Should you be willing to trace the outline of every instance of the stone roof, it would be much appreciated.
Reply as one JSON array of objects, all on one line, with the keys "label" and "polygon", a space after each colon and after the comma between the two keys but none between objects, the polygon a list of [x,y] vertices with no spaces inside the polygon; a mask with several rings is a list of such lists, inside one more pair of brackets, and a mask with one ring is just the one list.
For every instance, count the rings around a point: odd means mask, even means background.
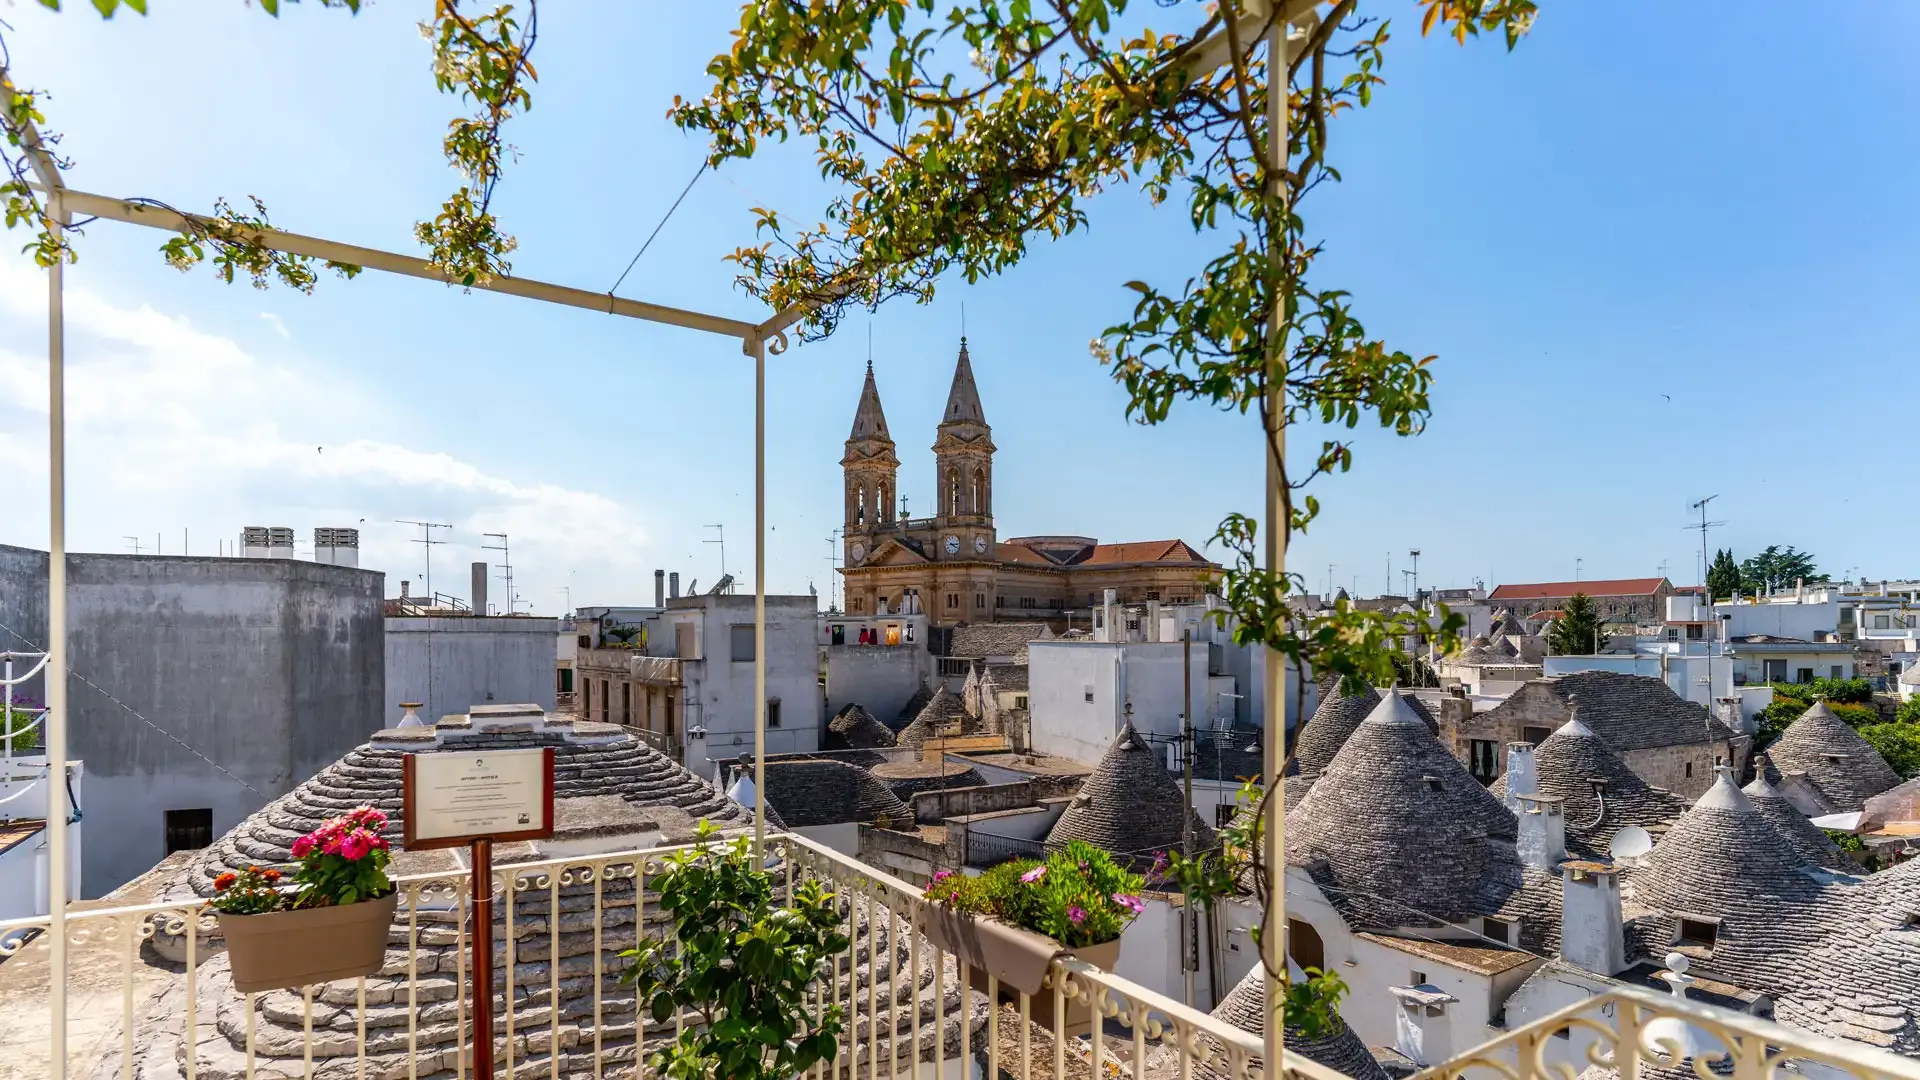
[{"label": "stone roof", "polygon": [[1920,663],[1910,663],[1899,675],[1897,681],[1898,685],[1905,685],[1920,686]]},{"label": "stone roof", "polygon": [[1323,695],[1313,715],[1299,733],[1294,752],[1295,767],[1303,775],[1317,774],[1325,769],[1352,733],[1381,700],[1379,692],[1370,686],[1361,694],[1349,696],[1337,678]]},{"label": "stone roof", "polygon": [[[496,706],[426,727],[384,730],[237,825],[191,862],[186,883],[200,896],[212,896],[215,875],[253,865],[291,865],[290,844],[328,819],[362,805],[376,806],[390,818],[385,835],[398,849],[403,835],[402,760],[406,753],[440,748],[463,750],[554,748],[556,830],[578,835],[659,832],[667,843],[690,839],[696,821],[705,818],[719,824],[750,823],[751,815],[704,780],[617,726],[575,720],[564,714],[543,714],[533,706]],[[592,806],[568,806],[593,799]]]},{"label": "stone roof", "polygon": [[1736,919],[1753,914],[1757,905],[1811,901],[1821,885],[1800,853],[1779,833],[1749,797],[1735,786],[1723,768],[1712,786],[1665,833],[1631,873],[1634,902],[1672,912]]},{"label": "stone roof", "polygon": [[1607,671],[1585,671],[1534,678],[1483,717],[1489,726],[1505,721],[1506,714],[1557,701],[1562,718],[1570,716],[1571,700],[1577,695],[1581,721],[1616,752],[1701,743],[1710,738],[1719,743],[1735,737],[1735,733],[1703,707],[1678,696],[1660,678]]},{"label": "stone roof", "polygon": [[897,745],[919,749],[927,739],[945,734],[960,734],[964,728],[966,715],[963,699],[942,685],[928,700],[913,721],[897,733]]},{"label": "stone roof", "polygon": [[[1688,805],[1683,798],[1650,786],[1627,766],[1578,716],[1570,719],[1533,750],[1539,793],[1563,799],[1566,843],[1570,854],[1600,860],[1609,857],[1611,838],[1629,824],[1658,832],[1686,811]],[[1507,797],[1509,775],[1503,773],[1489,789],[1497,797]]]},{"label": "stone roof", "polygon": [[1847,873],[1857,872],[1861,867],[1846,855],[1823,830],[1818,827],[1790,801],[1785,792],[1765,775],[1764,770],[1742,789],[1758,811],[1804,860],[1816,866]]},{"label": "stone roof", "polygon": [[[1309,1040],[1296,1027],[1288,1027],[1283,1034],[1284,1046],[1289,1053],[1296,1053],[1357,1080],[1388,1080],[1387,1074],[1355,1032],[1335,1014],[1336,1031]],[[1209,1014],[1239,1029],[1264,1038],[1268,1011],[1266,1005],[1265,969],[1257,963]],[[1261,1065],[1256,1061],[1252,1066],[1257,1075]]]},{"label": "stone roof", "polygon": [[1867,741],[1842,721],[1820,699],[1795,720],[1767,750],[1776,771],[1802,771],[1840,812],[1862,810],[1866,799],[1900,784],[1899,776]]},{"label": "stone roof", "polygon": [[1022,663],[987,665],[984,678],[990,682],[997,691],[1008,692],[1023,692],[1029,690],[1029,665]]},{"label": "stone roof", "polygon": [[[1302,775],[1311,776],[1323,770],[1358,725],[1379,703],[1381,696],[1379,690],[1369,687],[1365,695],[1349,697],[1341,693],[1337,679],[1323,695],[1314,715],[1300,731],[1296,739],[1293,770]],[[1398,691],[1399,695],[1431,733],[1438,734],[1438,723],[1427,704],[1412,692]]]},{"label": "stone roof", "polygon": [[1262,733],[1256,729],[1236,729],[1219,732],[1196,731],[1196,748],[1193,757],[1193,768],[1196,778],[1232,782],[1263,777],[1265,765]]},{"label": "stone roof", "polygon": [[788,826],[795,828],[850,823],[866,823],[889,827],[911,826],[915,818],[912,810],[883,782],[867,770],[839,761],[817,759],[769,761],[764,766],[768,805],[777,811]]},{"label": "stone roof", "polygon": [[985,426],[984,414],[971,366],[966,339],[962,337],[958,356],[948,399],[941,423],[971,423]]},{"label": "stone roof", "polygon": [[978,771],[968,766],[947,762],[943,755],[941,760],[929,761],[917,759],[885,763],[874,766],[872,776],[878,781],[888,786],[900,800],[910,800],[915,794],[927,791],[984,786],[986,781]]},{"label": "stone roof", "polygon": [[1045,623],[983,623],[954,627],[947,655],[956,659],[981,659],[1019,655],[1030,641],[1052,638],[1051,632]]},{"label": "stone roof", "polygon": [[891,441],[879,397],[872,367],[869,360],[864,383],[849,437],[848,442],[868,440]]},{"label": "stone roof", "polygon": [[1158,853],[1181,848],[1184,818],[1191,820],[1195,850],[1204,850],[1214,844],[1215,831],[1187,807],[1181,787],[1165,767],[1163,755],[1151,748],[1128,723],[1117,733],[1095,771],[1085,779],[1048,836],[1045,845],[1048,851],[1062,849],[1069,841],[1080,840],[1110,852],[1122,862],[1140,868],[1151,864]]},{"label": "stone roof", "polygon": [[895,734],[858,703],[851,703],[843,708],[829,721],[822,748],[829,750],[867,750],[894,746],[897,742]]},{"label": "stone roof", "polygon": [[1497,615],[1488,636],[1502,639],[1515,636],[1524,637],[1532,636],[1522,621],[1514,615],[1511,609],[1504,609]]},{"label": "stone roof", "polygon": [[1324,880],[1339,896],[1329,896],[1355,926],[1402,926],[1422,923],[1412,911],[1442,920],[1482,911],[1481,889],[1500,863],[1518,864],[1511,845],[1518,828],[1513,814],[1473,778],[1425,726],[1400,694],[1388,694],[1357,728],[1287,816],[1287,860],[1292,865],[1323,868]]},{"label": "stone roof", "polygon": [[923,684],[908,700],[894,718],[880,718],[896,735],[915,720],[933,697],[933,690]]}]

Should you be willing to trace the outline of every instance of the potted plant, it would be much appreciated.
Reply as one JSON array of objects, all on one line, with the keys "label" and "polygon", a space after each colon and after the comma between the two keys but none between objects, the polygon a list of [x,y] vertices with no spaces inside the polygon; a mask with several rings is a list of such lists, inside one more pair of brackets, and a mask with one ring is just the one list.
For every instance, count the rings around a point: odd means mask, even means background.
[{"label": "potted plant", "polygon": [[378,834],[388,821],[384,813],[365,805],[294,840],[290,853],[300,862],[287,881],[278,869],[254,867],[219,875],[214,882],[216,894],[206,905],[214,911],[225,939],[235,988],[246,993],[295,987],[374,974],[383,966],[389,927],[398,895],[388,876],[389,843]]},{"label": "potted plant", "polygon": [[686,1024],[670,1045],[650,1057],[657,1074],[679,1080],[788,1080],[835,1058],[843,1020],[842,1006],[832,1003],[816,1011],[808,1003],[815,982],[832,976],[831,960],[849,949],[835,895],[815,878],[796,883],[786,905],[776,905],[773,879],[754,856],[745,837],[718,845],[711,840],[716,828],[702,820],[695,844],[667,857],[667,870],[653,879],[661,908],[673,921],[671,941],[642,937],[637,947],[619,954],[630,962],[620,981],[635,987],[639,1004],[660,1025],[689,1010],[702,1022]]},{"label": "potted plant", "polygon": [[[941,870],[924,892],[931,905],[921,910],[920,929],[932,942],[969,965],[972,986],[985,994],[987,974],[998,978],[1005,996],[1016,990],[1033,997],[1033,1020],[1045,1024],[1051,1021],[1051,995],[1041,995],[1045,974],[1054,958],[1064,953],[1109,972],[1117,966],[1123,930],[1144,910],[1141,876],[1125,870],[1104,850],[1076,840],[1043,860],[1017,859],[972,877]],[[1072,1031],[1088,1025],[1090,1014],[1086,1004],[1070,1006],[1065,1024]]]}]

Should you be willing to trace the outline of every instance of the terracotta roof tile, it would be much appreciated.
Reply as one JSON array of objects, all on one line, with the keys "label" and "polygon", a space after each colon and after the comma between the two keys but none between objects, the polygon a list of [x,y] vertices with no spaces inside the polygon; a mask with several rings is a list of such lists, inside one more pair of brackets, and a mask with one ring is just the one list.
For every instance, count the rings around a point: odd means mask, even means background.
[{"label": "terracotta roof tile", "polygon": [[1181,565],[1212,565],[1205,557],[1180,539],[1154,541],[1096,544],[1087,558],[1075,565],[1082,567],[1108,565],[1165,562]]},{"label": "terracotta roof tile", "polygon": [[1581,594],[1593,597],[1637,597],[1655,594],[1666,578],[1651,578],[1553,582],[1522,584],[1502,584],[1489,595],[1489,601],[1504,601],[1558,598]]}]

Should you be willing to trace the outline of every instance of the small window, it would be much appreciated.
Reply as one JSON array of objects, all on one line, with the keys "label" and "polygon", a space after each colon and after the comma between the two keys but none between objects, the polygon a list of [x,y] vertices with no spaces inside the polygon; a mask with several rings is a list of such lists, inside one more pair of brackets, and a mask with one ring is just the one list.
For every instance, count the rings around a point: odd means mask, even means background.
[{"label": "small window", "polygon": [[1696,641],[1704,639],[1704,625],[1697,624],[1690,624],[1687,628],[1687,639]]},{"label": "small window", "polygon": [[1873,629],[1890,629],[1890,615],[1875,615],[1873,622]]},{"label": "small window", "polygon": [[1843,667],[1839,665],[1834,665],[1830,667],[1830,679],[1837,681],[1843,679]]},{"label": "small window", "polygon": [[1442,782],[1440,778],[1432,776],[1426,776],[1424,779],[1430,791],[1438,792],[1444,790]]},{"label": "small window", "polygon": [[[1005,597],[1001,596],[995,596],[995,608],[1004,608],[1005,604],[1004,603]],[[1028,604],[1023,602],[1022,606],[1031,606]],[[1022,598],[1024,602],[1026,598]]]},{"label": "small window", "polygon": [[590,635],[579,635],[577,643],[579,648],[592,648],[592,641]]},{"label": "small window", "polygon": [[986,606],[986,599],[984,594],[976,593],[975,600],[975,609],[984,609]]},{"label": "small window", "polygon": [[1014,699],[1014,708],[1019,709],[1025,709],[1029,708],[1029,697],[1026,695],[1016,695]]},{"label": "small window", "polygon": [[1814,682],[1814,669],[1810,668],[1796,668],[1796,682],[1803,684]]},{"label": "small window", "polygon": [[735,624],[730,626],[731,648],[731,659],[736,662],[752,662],[755,658],[755,627],[750,624]]},{"label": "small window", "polygon": [[1482,932],[1484,937],[1503,944],[1512,944],[1512,924],[1498,919],[1488,917],[1483,919],[1483,927]]},{"label": "small window", "polygon": [[1523,740],[1534,746],[1541,745],[1552,733],[1552,729],[1547,727],[1525,726],[1522,730],[1522,736]]},{"label": "small window", "polygon": [[1693,762],[1686,762],[1684,765],[1684,776],[1687,778],[1692,778],[1693,774]]},{"label": "small window", "polygon": [[1160,590],[1148,590],[1145,594],[1145,599],[1149,601],[1158,601],[1162,598]]},{"label": "small window", "polygon": [[777,698],[772,698],[767,701],[766,712],[766,727],[771,728],[781,727],[781,701]]},{"label": "small window", "polygon": [[165,812],[165,838],[167,854],[209,847],[213,843],[212,824],[212,813],[210,808],[170,810]]},{"label": "small window", "polygon": [[1667,631],[1667,640],[1671,642],[1677,642],[1679,639],[1679,629],[1670,627]]},{"label": "small window", "polygon": [[1086,686],[1084,689],[1084,702],[1091,703],[1095,701],[1094,690],[1092,686]]},{"label": "small window", "polygon": [[1717,921],[1682,917],[1679,921],[1677,944],[1701,947],[1710,949],[1714,946],[1717,935]]},{"label": "small window", "polygon": [[1411,985],[1417,986],[1428,984],[1428,979],[1427,974],[1423,971],[1415,970],[1411,972]]},{"label": "small window", "polygon": [[1499,776],[1498,755],[1498,746],[1493,740],[1470,740],[1470,774],[1484,784],[1490,784]]},{"label": "small window", "polygon": [[557,693],[573,693],[573,670],[569,668],[557,669]]},{"label": "small window", "polygon": [[955,609],[959,607],[959,595],[954,593],[948,593],[946,599],[946,605],[948,609]]}]

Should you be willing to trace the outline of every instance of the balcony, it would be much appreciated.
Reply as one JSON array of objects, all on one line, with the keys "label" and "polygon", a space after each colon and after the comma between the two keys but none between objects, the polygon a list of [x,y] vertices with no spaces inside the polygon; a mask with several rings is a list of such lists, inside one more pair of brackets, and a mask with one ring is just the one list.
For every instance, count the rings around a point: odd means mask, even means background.
[{"label": "balcony", "polygon": [[[65,1000],[64,1052],[74,1077],[337,1078],[466,1077],[468,879],[456,871],[405,877],[383,972],[370,978],[244,996],[233,991],[211,918],[193,902],[87,906],[69,913],[65,969],[54,979],[45,917],[0,923],[0,939],[33,934],[0,963],[1,1075],[52,1076],[49,983]],[[1261,1067],[1262,1039],[1074,959],[1054,961],[1038,1000],[1020,994],[996,1007],[969,986],[965,968],[911,929],[922,903],[917,888],[801,838],[778,834],[767,841],[788,888],[804,877],[823,879],[838,892],[852,945],[814,997],[846,1005],[849,1018],[837,1060],[819,1076],[1074,1078],[1294,1077],[1333,1080],[1341,1074],[1291,1053],[1282,1067]],[[669,848],[496,867],[496,1056],[500,1076],[636,1076],[635,1063],[693,1017],[653,1025],[618,980],[619,951],[668,926],[647,886]],[[1729,1051],[1735,1078],[1761,1080],[1785,1062],[1804,1074],[1832,1070],[1864,1079],[1920,1076],[1920,1066],[1905,1058],[1638,989],[1622,988],[1582,1002],[1419,1074],[1419,1080],[1472,1076],[1565,1080],[1590,1063],[1616,1070],[1623,1080],[1677,1064],[1659,1048],[1675,1038],[1696,1047],[1697,1075],[1712,1076],[1701,1058]],[[1102,1039],[1086,1039],[1030,1018],[1062,1015],[1063,1001],[1095,1002],[1105,1019]]]}]

